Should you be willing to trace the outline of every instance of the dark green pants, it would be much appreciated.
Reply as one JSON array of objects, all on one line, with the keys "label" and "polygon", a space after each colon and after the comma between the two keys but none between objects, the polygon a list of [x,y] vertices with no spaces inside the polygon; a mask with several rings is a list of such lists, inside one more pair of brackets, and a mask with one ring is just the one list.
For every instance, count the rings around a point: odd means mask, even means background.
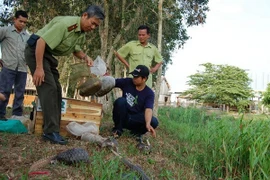
[{"label": "dark green pants", "polygon": [[[39,86],[36,87],[42,110],[43,114],[43,131],[44,133],[48,133],[59,132],[60,129],[61,111],[62,94],[61,87],[59,80],[59,73],[57,69],[58,63],[58,61],[49,53],[45,51],[43,61],[43,66],[45,75],[45,79],[43,83]],[[31,47],[27,45],[26,49],[25,50],[25,57],[27,64],[28,65],[32,75],[34,74],[36,67],[35,50],[35,46]]]}]

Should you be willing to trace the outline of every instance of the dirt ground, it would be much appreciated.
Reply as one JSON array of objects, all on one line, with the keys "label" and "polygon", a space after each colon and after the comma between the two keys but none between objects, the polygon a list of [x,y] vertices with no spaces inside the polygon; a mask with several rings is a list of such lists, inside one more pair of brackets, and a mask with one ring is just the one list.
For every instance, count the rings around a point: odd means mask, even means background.
[{"label": "dirt ground", "polygon": [[[13,134],[0,132],[0,179],[18,180],[21,179],[72,179],[123,179],[119,178],[103,177],[107,173],[121,176],[118,173],[134,173],[132,169],[123,164],[110,150],[109,148],[102,148],[97,144],[83,141],[73,136],[67,137],[69,143],[66,145],[51,144],[50,142],[44,142],[40,135],[34,134]],[[171,138],[164,129],[162,125],[157,131],[158,133],[158,138],[149,138],[151,145],[151,154],[147,154],[143,153],[136,148],[137,142],[127,131],[117,140],[119,144],[121,154],[134,164],[139,165],[146,174],[152,179],[179,179],[180,177],[184,179],[196,179],[196,175],[193,174],[194,170],[184,164],[175,161],[172,155],[179,146],[179,142]],[[36,162],[47,157],[54,156],[61,152],[76,147],[84,148],[89,154],[90,160],[90,165],[84,165],[77,167],[60,164],[48,164],[35,171],[36,174],[29,174],[29,168]],[[102,120],[100,128],[100,135],[104,137],[110,136],[113,125],[111,118],[106,118]],[[135,179],[133,178],[122,178],[125,179]]]},{"label": "dirt ground", "polygon": [[[18,134],[0,133],[0,179],[10,179],[14,180],[21,179],[100,179],[92,175],[97,173],[92,170],[85,172],[85,166],[77,167],[58,164],[54,165],[48,164],[38,169],[35,173],[41,173],[39,174],[28,174],[32,164],[44,158],[53,156],[61,152],[76,147],[84,148],[89,154],[91,161],[91,157],[96,156],[100,152],[100,156],[101,160],[94,160],[98,162],[91,162],[90,166],[97,166],[97,168],[104,168],[102,164],[117,158],[108,148],[102,148],[97,144],[83,141],[75,137],[68,137],[69,145],[62,145],[52,144],[49,142],[44,142],[40,135],[30,134]],[[153,172],[155,167],[147,162],[147,155],[140,154],[136,148],[136,141],[134,137],[124,136],[118,140],[122,152],[128,156],[131,161],[139,165],[143,168],[147,169],[147,173]],[[165,162],[164,157],[157,153],[153,158],[157,161],[164,165]],[[102,126],[103,136],[107,136],[110,134],[106,132],[109,127]],[[122,164],[121,167],[129,171],[130,169]]]},{"label": "dirt ground", "polygon": [[[69,145],[64,146],[52,144],[48,142],[44,142],[40,136],[23,134],[19,135],[12,134],[8,134],[0,133],[0,165],[0,173],[3,176],[0,179],[21,179],[26,176],[27,177],[28,171],[32,164],[37,161],[43,158],[55,155],[58,153],[73,147],[80,147],[86,149],[89,153],[94,148],[99,148],[92,145],[91,150],[88,150],[90,148],[89,143],[80,141],[75,139],[69,139]],[[48,166],[40,170],[46,172],[50,174],[45,176],[50,179],[57,179],[60,177],[65,179],[70,176],[72,171],[68,171],[69,167],[61,168],[61,166],[56,166],[52,167]],[[28,179],[36,179],[36,176],[29,176]]]}]

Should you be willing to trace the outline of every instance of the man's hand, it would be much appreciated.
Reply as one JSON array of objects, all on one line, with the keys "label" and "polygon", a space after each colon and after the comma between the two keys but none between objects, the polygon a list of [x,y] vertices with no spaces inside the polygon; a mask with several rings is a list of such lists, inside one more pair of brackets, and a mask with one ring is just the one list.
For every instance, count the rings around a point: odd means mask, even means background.
[{"label": "man's hand", "polygon": [[73,55],[80,59],[85,61],[86,62],[88,66],[93,66],[94,64],[93,59],[92,61],[92,57],[91,59],[87,54],[82,51],[77,51],[79,52],[73,52]]},{"label": "man's hand", "polygon": [[158,69],[155,67],[150,67],[150,72],[151,74],[155,73]]},{"label": "man's hand", "polygon": [[150,67],[150,73],[152,73],[152,74],[156,72],[156,70],[157,72],[160,67],[161,67],[162,63],[162,62],[158,63],[153,67]]},{"label": "man's hand", "polygon": [[33,82],[35,86],[39,86],[43,83],[41,82],[44,82],[45,75],[44,70],[43,68],[36,68],[36,69],[33,76]]},{"label": "man's hand", "polygon": [[149,71],[152,75],[155,71],[154,68],[150,67]]},{"label": "man's hand", "polygon": [[85,60],[88,66],[92,67],[94,64],[93,60],[91,60],[93,59],[88,56],[87,57],[86,55]]},{"label": "man's hand", "polygon": [[3,95],[5,94],[0,93],[0,101],[2,101],[6,100],[5,96]]},{"label": "man's hand", "polygon": [[154,129],[151,125],[146,125],[146,127],[148,131],[149,132],[153,135],[152,136],[156,138],[156,133]]}]

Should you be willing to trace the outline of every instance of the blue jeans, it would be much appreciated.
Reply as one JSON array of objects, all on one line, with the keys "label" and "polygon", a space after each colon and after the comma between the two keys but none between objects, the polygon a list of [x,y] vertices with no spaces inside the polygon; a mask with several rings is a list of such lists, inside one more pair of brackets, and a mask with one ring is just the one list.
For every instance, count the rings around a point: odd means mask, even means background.
[{"label": "blue jeans", "polygon": [[[146,125],[144,113],[133,114],[129,114],[128,112],[126,99],[122,97],[120,97],[114,102],[113,111],[113,117],[114,125],[115,125],[113,129],[114,130],[120,131],[122,134],[124,128],[131,130],[132,133],[140,135],[144,134],[149,131],[146,129]],[[153,117],[152,117],[150,125],[155,129],[158,125],[158,121],[157,118]]]},{"label": "blue jeans", "polygon": [[26,72],[20,72],[16,70],[11,70],[4,67],[2,67],[2,71],[0,73],[0,92],[5,95],[6,99],[5,101],[0,101],[0,116],[5,116],[6,112],[6,108],[8,104],[9,99],[12,89],[13,84],[14,86],[14,98],[12,110],[12,115],[22,116],[23,110],[23,104],[25,88],[26,84],[27,74]]}]

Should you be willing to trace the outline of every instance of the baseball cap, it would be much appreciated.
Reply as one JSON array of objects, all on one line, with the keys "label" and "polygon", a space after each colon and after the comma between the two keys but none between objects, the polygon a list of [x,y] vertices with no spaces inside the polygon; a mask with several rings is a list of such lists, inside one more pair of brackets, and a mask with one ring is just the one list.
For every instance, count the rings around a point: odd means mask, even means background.
[{"label": "baseball cap", "polygon": [[148,77],[149,75],[149,70],[147,66],[143,65],[138,65],[133,71],[128,74],[131,74],[135,77],[141,76],[142,77]]}]

